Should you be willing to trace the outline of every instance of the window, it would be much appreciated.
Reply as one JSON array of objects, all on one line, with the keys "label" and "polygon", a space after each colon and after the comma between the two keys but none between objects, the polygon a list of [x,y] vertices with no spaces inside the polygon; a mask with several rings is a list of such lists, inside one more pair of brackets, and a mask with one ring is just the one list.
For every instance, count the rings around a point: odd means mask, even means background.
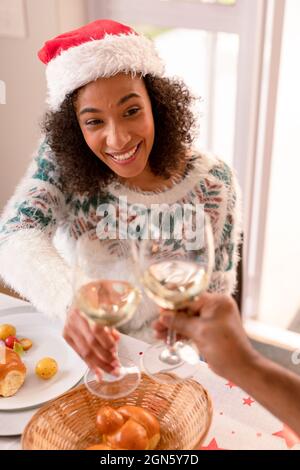
[{"label": "window", "polygon": [[[298,172],[292,158],[297,161],[297,146],[296,141],[285,158],[290,161],[289,169],[296,169],[290,180],[285,170],[282,148],[287,149],[291,133],[300,134],[293,127],[298,115],[297,103],[299,76],[299,71],[287,72],[294,64],[299,37],[297,21],[300,7],[297,0],[154,0],[110,0],[90,0],[90,18],[109,17],[138,27],[151,34],[167,64],[169,73],[181,76],[196,94],[202,97],[198,110],[200,117],[200,137],[196,144],[216,152],[235,167],[243,193],[244,211],[244,291],[243,314],[286,327],[298,307],[297,283],[300,273],[298,266],[292,260],[300,254],[296,248],[300,233],[299,227],[289,227],[288,236],[283,231],[280,217],[277,212],[279,188],[283,188],[287,195],[280,199],[282,213],[286,214],[286,208],[297,216],[297,180]],[[284,56],[289,51],[290,65],[284,62],[281,70],[277,120],[275,124],[277,94],[285,3],[294,5],[294,10],[289,10],[290,21],[294,21],[294,33],[289,46],[284,45]],[[285,297],[280,287],[290,283],[294,293],[288,304],[278,302]],[[288,310],[286,320],[282,320],[281,309]],[[295,196],[290,196],[291,188],[295,188]],[[279,313],[273,314],[275,303]],[[292,280],[285,281],[289,273]],[[289,84],[290,76],[296,78]],[[285,260],[289,261],[282,270]],[[294,119],[286,119],[287,114]],[[292,222],[292,214],[287,221]]]},{"label": "window", "polygon": [[212,33],[195,29],[177,28],[155,28],[148,25],[133,25],[135,29],[151,37],[155,42],[160,55],[165,62],[167,75],[182,78],[194,95],[198,98],[195,104],[195,113],[199,118],[199,124],[200,130],[199,135],[195,143],[198,148],[213,151],[230,164],[233,164],[235,115],[236,79],[238,52],[238,36],[234,34],[222,33]]},{"label": "window", "polygon": [[267,211],[265,223],[265,236],[263,250],[264,254],[263,258],[258,305],[258,318],[266,323],[285,328],[290,326],[300,333],[300,291],[299,287],[300,271],[300,225],[299,212],[300,190],[299,182],[300,168],[300,145],[299,141],[300,121],[299,113],[300,93],[299,85],[300,81],[300,62],[299,55],[295,49],[295,45],[300,43],[299,19],[300,15],[300,2],[296,0],[287,0],[285,13],[283,33],[281,61],[279,79],[278,98],[272,157],[270,168],[269,191],[266,187],[266,199]]}]

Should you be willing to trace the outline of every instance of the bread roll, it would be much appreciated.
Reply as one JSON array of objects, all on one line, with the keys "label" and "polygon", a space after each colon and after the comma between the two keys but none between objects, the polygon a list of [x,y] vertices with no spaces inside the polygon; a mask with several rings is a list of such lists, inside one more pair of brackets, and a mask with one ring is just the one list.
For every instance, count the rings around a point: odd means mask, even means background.
[{"label": "bread roll", "polygon": [[0,396],[9,397],[15,394],[23,384],[25,380],[26,372],[26,368],[19,355],[15,352],[9,348],[5,348],[5,363],[0,363]]},{"label": "bread roll", "polygon": [[122,415],[115,409],[109,406],[102,406],[98,411],[97,415],[96,420],[97,427],[100,434],[110,434],[116,432],[123,425],[125,421]]},{"label": "bread roll", "polygon": [[145,409],[137,406],[127,405],[118,408],[118,412],[126,419],[130,418],[141,424],[145,429],[147,433],[147,436],[149,440],[149,444],[147,450],[155,449],[160,439],[160,425],[158,420],[152,413]]},{"label": "bread roll", "polygon": [[132,419],[128,419],[125,423],[117,432],[104,436],[104,442],[114,448],[125,450],[149,450],[149,441],[146,430],[141,424],[137,422]]},{"label": "bread roll", "polygon": [[147,410],[137,406],[128,405],[115,409],[109,406],[104,406],[99,409],[97,415],[97,427],[102,436],[104,444],[116,449],[131,450],[148,450],[155,449],[160,439],[160,426],[156,417]]}]

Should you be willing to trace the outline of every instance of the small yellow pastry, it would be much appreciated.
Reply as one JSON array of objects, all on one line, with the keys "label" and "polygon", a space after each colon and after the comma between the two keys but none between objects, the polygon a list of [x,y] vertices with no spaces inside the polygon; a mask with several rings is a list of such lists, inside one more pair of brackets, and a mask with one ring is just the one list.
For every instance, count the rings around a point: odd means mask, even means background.
[{"label": "small yellow pastry", "polygon": [[47,380],[51,378],[56,374],[58,370],[58,366],[56,361],[55,360],[55,359],[49,357],[45,357],[38,361],[36,365],[35,372],[37,376],[45,380]]}]

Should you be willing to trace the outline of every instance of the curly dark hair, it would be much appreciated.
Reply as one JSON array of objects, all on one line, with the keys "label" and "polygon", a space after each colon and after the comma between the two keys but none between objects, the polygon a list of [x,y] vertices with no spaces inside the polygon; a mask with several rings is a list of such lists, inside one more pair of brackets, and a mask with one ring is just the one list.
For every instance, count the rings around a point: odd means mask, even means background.
[{"label": "curly dark hair", "polygon": [[[180,81],[146,75],[144,79],[145,85],[151,101],[155,127],[155,134],[154,143],[149,158],[150,167],[153,173],[166,179],[170,178],[181,166],[186,156],[186,152],[193,140],[195,128],[195,118],[191,110],[191,106],[193,98],[190,92],[184,83]],[[60,167],[62,182],[65,190],[70,193],[77,191],[81,193],[94,194],[104,189],[116,176],[109,167],[102,162],[91,150],[86,143],[79,125],[74,108],[74,104],[78,93],[78,89],[71,94],[67,95],[58,112],[47,112],[44,117],[41,126],[47,141],[56,156],[57,161]]]}]

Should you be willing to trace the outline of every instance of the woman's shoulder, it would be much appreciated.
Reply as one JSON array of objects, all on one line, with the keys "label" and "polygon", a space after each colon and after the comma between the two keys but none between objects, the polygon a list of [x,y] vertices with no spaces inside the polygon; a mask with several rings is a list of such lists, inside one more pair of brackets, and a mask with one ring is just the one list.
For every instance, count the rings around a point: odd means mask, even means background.
[{"label": "woman's shoulder", "polygon": [[205,151],[195,150],[191,155],[189,160],[197,170],[201,176],[200,180],[203,181],[203,179],[212,182],[217,182],[229,188],[235,183],[235,173],[232,167],[218,156],[210,152]]},{"label": "woman's shoulder", "polygon": [[60,171],[59,170],[59,165],[56,159],[55,155],[46,139],[41,139],[36,153],[35,154],[34,159],[37,169],[36,178],[40,178],[44,181],[52,180],[59,175]]},{"label": "woman's shoulder", "polygon": [[46,139],[41,139],[38,147],[37,151],[34,156],[34,172],[32,176],[33,179],[42,181],[49,184],[53,185],[59,189],[62,189],[62,182],[60,168],[56,158],[55,154],[52,150]]}]

